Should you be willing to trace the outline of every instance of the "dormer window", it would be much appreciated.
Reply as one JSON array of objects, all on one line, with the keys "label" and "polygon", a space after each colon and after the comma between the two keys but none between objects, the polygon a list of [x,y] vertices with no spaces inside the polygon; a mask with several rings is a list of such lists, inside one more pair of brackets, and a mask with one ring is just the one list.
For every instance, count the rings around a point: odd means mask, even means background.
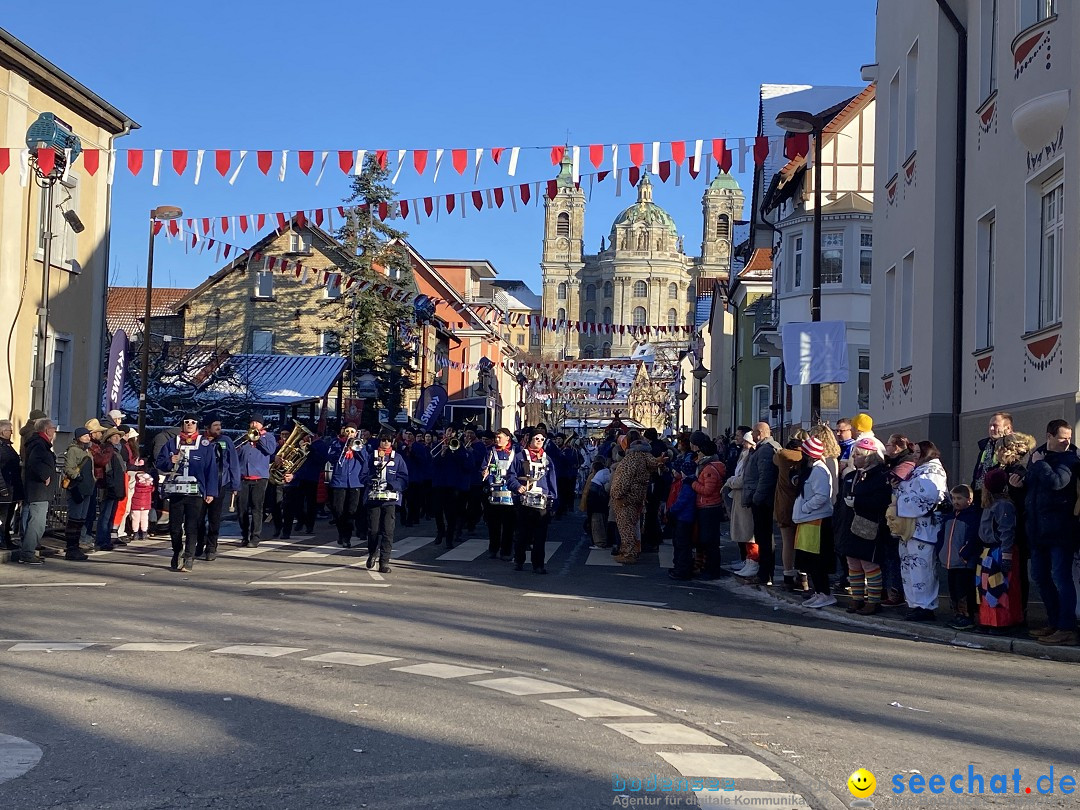
[{"label": "dormer window", "polygon": [[290,232],[289,237],[289,248],[287,252],[305,254],[310,252],[310,243],[305,239],[304,234],[297,232]]}]

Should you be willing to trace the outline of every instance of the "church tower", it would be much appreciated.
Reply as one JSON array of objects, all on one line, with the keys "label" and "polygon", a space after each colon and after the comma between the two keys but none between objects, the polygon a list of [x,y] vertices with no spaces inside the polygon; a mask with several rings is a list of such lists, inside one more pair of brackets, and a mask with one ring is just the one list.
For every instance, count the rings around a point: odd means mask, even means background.
[{"label": "church tower", "polygon": [[735,223],[742,218],[745,197],[736,180],[728,173],[719,171],[717,177],[710,183],[703,196],[702,202],[703,216],[703,234],[699,269],[704,276],[715,278],[722,276],[726,278],[730,272]]},{"label": "church tower", "polygon": [[[568,154],[562,161],[557,179],[557,192],[552,200],[545,197],[545,222],[541,265],[542,279],[542,318],[571,322],[581,320],[581,272],[584,266],[584,230],[585,194],[574,184],[571,159]],[[578,356],[578,333],[570,331],[565,324],[559,331],[541,330],[541,354],[544,359],[555,360]]]}]

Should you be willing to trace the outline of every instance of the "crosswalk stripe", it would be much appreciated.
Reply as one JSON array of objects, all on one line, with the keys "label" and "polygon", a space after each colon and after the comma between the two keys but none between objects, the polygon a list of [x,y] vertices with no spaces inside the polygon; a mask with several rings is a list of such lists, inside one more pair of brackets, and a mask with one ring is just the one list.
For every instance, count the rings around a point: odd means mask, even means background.
[{"label": "crosswalk stripe", "polygon": [[316,546],[313,549],[300,551],[289,555],[290,559],[306,559],[321,558],[340,553],[347,550],[335,541]]},{"label": "crosswalk stripe", "polygon": [[673,567],[674,548],[668,544],[664,544],[659,547],[659,566],[664,569],[669,569]]},{"label": "crosswalk stripe", "polygon": [[604,725],[618,732],[641,744],[650,745],[656,744],[667,745],[726,746],[726,744],[693,727],[677,723],[616,722]]},{"label": "crosswalk stripe", "polygon": [[564,692],[577,692],[577,689],[527,677],[508,677],[481,681],[472,681],[470,685],[477,685],[514,695],[523,696]]},{"label": "crosswalk stripe", "polygon": [[112,652],[119,651],[152,652],[182,652],[193,648],[199,646],[199,643],[177,642],[134,642],[122,644],[112,648]]},{"label": "crosswalk stripe", "polygon": [[291,540],[264,540],[256,547],[238,547],[219,552],[218,556],[238,557],[243,558],[251,557],[284,546],[292,545]]},{"label": "crosswalk stripe", "polygon": [[559,542],[552,543],[548,542],[545,547],[545,553],[544,560],[546,564],[559,549],[563,543]]},{"label": "crosswalk stripe", "polygon": [[657,754],[671,765],[682,775],[687,777],[749,779],[783,781],[782,777],[770,768],[752,757],[744,755],[701,753],[691,753],[656,752]]},{"label": "crosswalk stripe", "polygon": [[80,651],[95,645],[93,642],[88,643],[84,642],[24,642],[15,644],[9,648],[8,652],[19,652],[42,651],[48,652],[71,651]]},{"label": "crosswalk stripe", "polygon": [[393,549],[393,558],[399,558],[433,542],[434,537],[417,537],[407,537],[395,542]]},{"label": "crosswalk stripe", "polygon": [[604,566],[620,566],[620,563],[614,560],[610,550],[605,548],[590,549],[589,555],[586,561],[585,565]]},{"label": "crosswalk stripe", "polygon": [[655,716],[652,712],[607,698],[588,697],[582,698],[546,699],[541,702],[569,711],[583,717],[614,717],[637,716]]},{"label": "crosswalk stripe", "polygon": [[243,655],[261,657],[278,657],[305,650],[301,648],[267,645],[234,645],[210,651],[215,654],[226,654]]},{"label": "crosswalk stripe", "polygon": [[439,560],[458,561],[470,561],[475,559],[485,552],[488,546],[488,540],[485,538],[473,538],[457,546],[438,557]]}]

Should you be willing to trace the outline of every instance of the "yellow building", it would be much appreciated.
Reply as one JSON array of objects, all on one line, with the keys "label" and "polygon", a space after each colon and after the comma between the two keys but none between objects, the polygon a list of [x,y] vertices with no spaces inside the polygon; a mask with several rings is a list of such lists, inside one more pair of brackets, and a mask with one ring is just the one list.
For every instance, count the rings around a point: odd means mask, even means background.
[{"label": "yellow building", "polygon": [[[108,183],[107,156],[117,138],[138,127],[134,121],[5,31],[0,28],[0,128],[11,163],[0,177],[0,323],[7,337],[7,350],[0,361],[0,411],[10,416],[18,427],[25,423],[31,408],[42,284],[44,235],[48,223],[53,235],[48,284],[45,409],[63,432],[69,432],[100,412],[112,186]],[[74,160],[66,178],[55,183],[52,213],[43,210],[45,196],[28,167],[29,152],[17,147],[24,143],[29,126],[44,112],[52,113],[80,139],[83,150],[101,150],[98,170],[90,176],[81,158]],[[83,229],[77,233],[71,222],[81,223]]]}]

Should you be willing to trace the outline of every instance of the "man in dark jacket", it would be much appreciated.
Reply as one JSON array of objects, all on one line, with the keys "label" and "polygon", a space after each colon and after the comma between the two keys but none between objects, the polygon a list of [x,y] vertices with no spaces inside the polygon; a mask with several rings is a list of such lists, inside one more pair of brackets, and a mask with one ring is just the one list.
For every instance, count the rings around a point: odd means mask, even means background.
[{"label": "man in dark jacket", "polygon": [[23,492],[22,473],[19,453],[15,451],[12,441],[13,427],[11,420],[0,420],[0,525],[0,547],[7,549],[18,548],[11,540],[11,526],[17,504],[23,500]]},{"label": "man in dark jacket", "polygon": [[988,427],[988,436],[978,441],[978,453],[972,474],[971,485],[974,495],[974,503],[981,504],[982,480],[988,470],[996,466],[995,454],[1001,443],[1002,438],[1013,432],[1012,415],[1006,412],[997,412],[992,415]]},{"label": "man in dark jacket", "polygon": [[1065,420],[1057,419],[1048,424],[1045,451],[1041,448],[1032,453],[1030,466],[1024,480],[1027,532],[1031,553],[1031,572],[1048,613],[1048,627],[1032,633],[1042,645],[1076,645],[1078,640],[1075,612],[1077,598],[1072,573],[1073,556],[1077,548],[1077,520],[1074,514],[1077,497],[1077,475],[1080,470],[1080,459],[1071,443],[1073,430]]},{"label": "man in dark jacket", "polygon": [[265,419],[262,415],[254,415],[250,418],[248,435],[237,449],[241,480],[238,502],[239,521],[242,537],[241,547],[257,547],[261,541],[265,497],[268,484],[270,461],[277,448],[276,438],[264,429]]},{"label": "man in dark jacket", "polygon": [[773,533],[773,511],[778,471],[773,459],[776,452],[781,449],[778,443],[772,438],[770,425],[764,421],[755,425],[752,435],[757,445],[749,458],[746,467],[743,492],[744,504],[750,506],[753,518],[754,537],[758,547],[757,571],[746,566],[754,567],[754,560],[748,560],[738,575],[750,577],[757,575],[762,583],[770,583],[775,566],[775,555]]},{"label": "man in dark jacket", "polygon": [[195,556],[210,561],[216,559],[220,529],[224,510],[232,500],[233,494],[240,489],[240,472],[238,458],[234,442],[224,435],[221,420],[214,420],[207,429],[205,437],[213,450],[218,474],[218,494],[205,508],[203,517],[199,520]]},{"label": "man in dark jacket", "polygon": [[56,458],[52,447],[56,434],[56,424],[47,418],[40,418],[34,424],[34,432],[27,438],[25,448],[26,461],[24,471],[25,508],[27,515],[17,563],[39,566],[43,562],[35,553],[45,529],[53,479],[56,475]]}]

